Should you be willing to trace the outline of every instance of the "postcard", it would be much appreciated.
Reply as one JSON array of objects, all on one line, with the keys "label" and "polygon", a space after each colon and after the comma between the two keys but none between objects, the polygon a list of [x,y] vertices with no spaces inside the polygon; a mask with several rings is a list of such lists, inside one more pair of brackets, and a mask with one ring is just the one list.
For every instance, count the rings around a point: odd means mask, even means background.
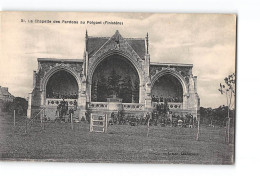
[{"label": "postcard", "polygon": [[234,165],[235,140],[236,64],[236,14],[194,14],[148,13],[103,13],[71,12],[0,12],[1,18],[0,101],[0,160],[28,161],[88,162],[101,163],[153,163]]}]

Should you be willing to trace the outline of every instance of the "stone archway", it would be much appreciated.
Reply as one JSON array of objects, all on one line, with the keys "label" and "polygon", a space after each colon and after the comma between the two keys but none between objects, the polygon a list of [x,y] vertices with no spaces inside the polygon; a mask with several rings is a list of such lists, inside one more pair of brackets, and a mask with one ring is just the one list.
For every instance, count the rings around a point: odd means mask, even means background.
[{"label": "stone archway", "polygon": [[187,86],[183,77],[178,73],[172,70],[166,69],[164,70],[163,70],[157,73],[152,77],[151,82],[151,87],[152,89],[154,85],[157,80],[161,77],[165,75],[170,75],[174,77],[179,81],[182,86],[183,90],[183,95],[187,95],[188,93]]},{"label": "stone archway", "polygon": [[58,66],[51,69],[51,70],[47,72],[42,80],[40,85],[41,95],[41,105],[46,105],[47,91],[47,85],[51,77],[56,74],[60,72],[64,72],[68,74],[69,75],[74,78],[77,84],[77,93],[78,91],[77,99],[79,94],[80,94],[82,85],[81,84],[81,80],[77,73],[75,71],[68,67],[64,66]]},{"label": "stone archway", "polygon": [[140,79],[137,71],[133,64],[126,58],[118,54],[114,54],[107,57],[100,62],[93,73],[92,77],[91,102],[106,102],[108,98],[113,96],[111,95],[115,95],[119,98],[121,98],[123,103],[139,103]]},{"label": "stone archway", "polygon": [[[175,100],[171,99],[170,101],[177,105],[172,105],[174,110],[176,108],[182,109],[186,109],[187,108],[187,104],[188,98],[189,98],[187,85],[182,75],[175,71],[170,69],[164,69],[155,74],[151,79],[151,89],[153,93],[153,88],[157,80],[158,80],[162,77],[166,75],[173,77],[175,80],[179,82],[179,87],[183,88],[182,89],[182,97],[180,101],[179,99]],[[170,97],[173,98],[175,97],[174,93],[173,96]],[[169,98],[167,97],[162,97],[165,98]],[[153,96],[152,99],[154,99]],[[167,101],[169,100],[167,99],[166,99]],[[167,96],[169,96],[168,94]],[[160,96],[159,98],[161,98]]]},{"label": "stone archway", "polygon": [[68,72],[64,70],[61,70],[56,72],[48,79],[46,86],[46,98],[59,99],[77,99],[78,97],[78,84],[74,76]]},{"label": "stone archway", "polygon": [[142,67],[140,63],[132,57],[130,56],[126,53],[122,51],[118,50],[110,50],[94,60],[93,62],[90,62],[88,72],[88,93],[91,101],[91,91],[92,89],[93,77],[96,70],[100,64],[101,63],[105,60],[110,57],[117,56],[121,57],[123,60],[127,61],[127,64],[131,64],[129,65],[136,71],[139,81],[139,101],[138,103],[144,102],[144,99],[142,95],[144,95],[144,88],[145,84],[143,82],[144,78],[142,70]]},{"label": "stone archway", "polygon": [[154,82],[151,93],[152,95],[152,101],[155,102],[157,98],[158,99],[162,99],[160,98],[166,99],[171,102],[183,102],[183,88],[179,80],[174,76],[170,74],[163,74]]}]

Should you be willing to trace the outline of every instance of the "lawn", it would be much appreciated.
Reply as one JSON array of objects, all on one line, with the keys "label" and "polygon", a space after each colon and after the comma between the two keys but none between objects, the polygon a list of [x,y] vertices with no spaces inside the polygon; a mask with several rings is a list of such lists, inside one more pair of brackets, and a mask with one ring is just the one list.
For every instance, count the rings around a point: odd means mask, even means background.
[{"label": "lawn", "polygon": [[15,131],[13,128],[12,116],[3,113],[0,117],[0,160],[34,160],[84,162],[123,162],[146,163],[175,163],[198,164],[232,164],[234,159],[234,144],[227,145],[224,138],[225,132],[224,128],[217,127],[213,128],[204,126],[201,126],[200,136],[199,141],[196,141],[196,136],[197,128],[166,127],[154,126],[150,126],[150,133],[149,137],[146,136],[147,130],[147,126],[114,125],[108,127],[108,133],[89,133],[89,125],[85,122],[75,123],[73,131],[69,123],[46,123],[46,128],[42,131],[39,123],[34,123],[27,134],[24,133],[24,117],[18,117]]}]

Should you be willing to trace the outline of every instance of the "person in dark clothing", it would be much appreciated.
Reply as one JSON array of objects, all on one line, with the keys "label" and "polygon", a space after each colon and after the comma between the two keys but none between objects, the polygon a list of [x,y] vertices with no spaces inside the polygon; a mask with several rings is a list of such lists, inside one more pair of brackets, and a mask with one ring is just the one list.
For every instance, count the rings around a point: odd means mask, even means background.
[{"label": "person in dark clothing", "polygon": [[74,111],[78,110],[77,109],[77,101],[75,99],[73,103],[74,107]]},{"label": "person in dark clothing", "polygon": [[66,103],[64,99],[60,102],[61,106],[61,114],[60,118],[62,119],[66,114],[67,110],[66,112]]},{"label": "person in dark clothing", "polygon": [[159,98],[160,97],[156,96],[156,102],[159,103]]},{"label": "person in dark clothing", "polygon": [[161,94],[160,101],[161,102],[165,101],[164,100],[162,95]]},{"label": "person in dark clothing", "polygon": [[68,122],[71,122],[71,114],[73,119],[74,111],[72,108],[69,110],[69,115]]},{"label": "person in dark clothing", "polygon": [[58,117],[60,117],[61,113],[61,104],[58,104],[57,109],[55,115]]},{"label": "person in dark clothing", "polygon": [[156,100],[155,95],[153,95],[152,98],[152,102],[155,102]]}]

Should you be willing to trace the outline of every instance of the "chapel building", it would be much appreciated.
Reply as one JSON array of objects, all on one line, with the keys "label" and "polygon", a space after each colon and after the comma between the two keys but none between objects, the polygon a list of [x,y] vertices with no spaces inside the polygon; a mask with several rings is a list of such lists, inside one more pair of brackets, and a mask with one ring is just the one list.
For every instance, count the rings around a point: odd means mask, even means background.
[{"label": "chapel building", "polygon": [[38,70],[33,72],[33,91],[29,93],[28,110],[28,118],[32,117],[44,108],[46,116],[51,119],[55,119],[57,107],[64,98],[68,103],[68,107],[73,107],[77,102],[77,111],[74,113],[80,118],[85,117],[85,113],[102,113],[109,114],[120,111],[127,114],[144,114],[148,112],[152,112],[159,104],[167,103],[171,114],[183,116],[188,113],[197,118],[200,105],[200,100],[197,91],[197,77],[192,74],[193,64],[167,63],[150,62],[148,34],[145,38],[123,38],[117,30],[112,37],[89,37],[86,31],[85,40],[85,46],[83,59],[68,59],[38,58]]}]

